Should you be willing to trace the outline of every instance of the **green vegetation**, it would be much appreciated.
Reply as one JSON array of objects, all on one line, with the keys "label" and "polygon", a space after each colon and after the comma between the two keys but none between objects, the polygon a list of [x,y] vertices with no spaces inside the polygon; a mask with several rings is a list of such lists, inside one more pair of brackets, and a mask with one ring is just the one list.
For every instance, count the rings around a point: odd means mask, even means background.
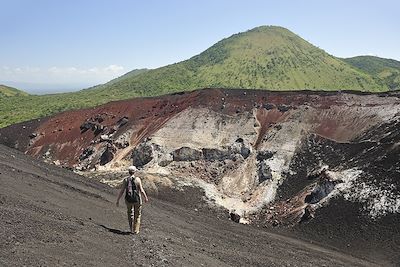
[{"label": "green vegetation", "polygon": [[358,69],[372,76],[376,79],[381,80],[392,90],[400,90],[400,61],[392,60],[394,59],[389,59],[381,58],[373,56],[358,56],[355,57],[344,59],[344,61]]},{"label": "green vegetation", "polygon": [[93,88],[90,90],[105,90],[115,92],[122,95],[141,96],[158,95],[178,91],[209,87],[232,88],[260,88],[274,90],[291,90],[295,89],[334,90],[350,89],[359,90],[377,91],[388,90],[387,86],[375,80],[367,74],[350,66],[341,60],[326,53],[322,50],[312,45],[286,29],[280,27],[264,26],[247,32],[234,35],[217,43],[202,53],[188,60],[146,72],[137,76],[119,80],[115,83]]},{"label": "green vegetation", "polygon": [[0,98],[5,98],[17,96],[28,96],[28,93],[22,91],[15,88],[3,85],[0,84]]},{"label": "green vegetation", "polygon": [[133,71],[107,83],[77,92],[71,93],[37,96],[19,96],[0,99],[0,127],[22,121],[45,116],[66,110],[94,106],[111,101],[141,96],[153,96],[182,91],[188,91],[201,88],[250,88],[276,90],[299,90],[303,89],[318,90],[342,90],[383,91],[391,89],[383,80],[361,69],[347,63],[343,60],[330,55],[286,29],[274,26],[263,26],[243,33],[236,34],[217,43],[202,53],[187,60],[156,69],[150,70],[145,69]]}]

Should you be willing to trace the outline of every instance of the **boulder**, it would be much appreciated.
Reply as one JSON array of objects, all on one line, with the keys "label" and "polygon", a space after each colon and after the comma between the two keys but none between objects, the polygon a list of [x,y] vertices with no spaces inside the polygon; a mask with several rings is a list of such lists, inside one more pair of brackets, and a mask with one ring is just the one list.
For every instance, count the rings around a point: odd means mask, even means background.
[{"label": "boulder", "polygon": [[290,110],[291,107],[289,106],[284,105],[280,105],[277,107],[280,112],[284,113]]},{"label": "boulder", "polygon": [[104,131],[106,128],[106,127],[100,124],[94,124],[92,127],[92,129],[95,135],[97,135]]},{"label": "boulder", "polygon": [[238,140],[237,138],[235,142],[238,143],[243,143],[244,142],[243,138],[238,138]]},{"label": "boulder", "polygon": [[111,161],[114,157],[114,153],[116,152],[116,148],[112,145],[111,144],[107,144],[107,146],[105,150],[102,154],[100,158],[100,165],[104,165]]},{"label": "boulder", "polygon": [[226,159],[230,159],[233,158],[234,153],[228,150],[222,150],[206,148],[203,148],[202,151],[204,159],[208,161],[222,161]]},{"label": "boulder", "polygon": [[151,144],[145,143],[141,143],[132,151],[132,155],[131,156],[133,165],[139,167],[141,167],[149,163],[154,157],[153,152],[153,148]]},{"label": "boulder", "polygon": [[83,133],[90,129],[92,129],[93,126],[95,126],[95,123],[90,121],[86,121],[81,125],[80,126],[81,133]]},{"label": "boulder", "polygon": [[97,115],[91,120],[96,121],[99,123],[101,123],[105,120],[104,119],[101,115]]},{"label": "boulder", "polygon": [[103,141],[108,141],[110,139],[109,136],[109,135],[104,134],[100,136],[100,140]]},{"label": "boulder", "polygon": [[160,158],[159,159],[158,165],[162,167],[166,167],[167,166],[173,161],[173,158],[171,154],[165,153],[167,154],[162,154]]},{"label": "boulder", "polygon": [[228,215],[230,215],[230,219],[234,222],[239,223],[240,221],[241,216],[234,211],[233,211]]},{"label": "boulder", "polygon": [[203,157],[202,151],[201,151],[187,147],[182,147],[172,152],[173,161],[194,161],[202,159]]},{"label": "boulder", "polygon": [[272,158],[275,153],[271,151],[260,151],[257,153],[257,157],[256,157],[258,161],[266,160],[267,159]]},{"label": "boulder", "polygon": [[319,202],[324,198],[328,196],[333,190],[335,187],[335,182],[328,180],[323,180],[315,186],[313,190],[310,194],[306,196],[305,201],[307,203],[314,204]]},{"label": "boulder", "polygon": [[117,121],[118,126],[120,127],[126,124],[129,120],[129,118],[125,116],[121,118]]},{"label": "boulder", "polygon": [[272,178],[272,173],[270,168],[266,162],[265,161],[261,161],[258,165],[258,173],[259,183],[261,183],[267,180],[273,179]]},{"label": "boulder", "polygon": [[270,110],[275,108],[276,107],[272,104],[268,103],[264,104],[263,103],[263,108],[267,110]]},{"label": "boulder", "polygon": [[249,148],[244,145],[243,144],[240,150],[240,153],[244,159],[247,159],[251,152],[250,148]]},{"label": "boulder", "polygon": [[114,142],[117,148],[122,149],[128,147],[130,144],[130,142],[132,131],[128,131],[118,137]]}]

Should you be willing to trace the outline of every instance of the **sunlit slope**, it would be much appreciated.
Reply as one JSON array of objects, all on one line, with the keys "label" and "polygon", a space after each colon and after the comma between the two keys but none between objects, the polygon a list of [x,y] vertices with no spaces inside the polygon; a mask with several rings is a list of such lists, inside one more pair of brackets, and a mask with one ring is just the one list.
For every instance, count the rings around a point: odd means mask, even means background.
[{"label": "sunlit slope", "polygon": [[328,54],[322,50],[314,46],[288,30],[280,27],[270,26],[262,26],[244,33],[236,34],[219,42],[200,54],[182,62],[146,72],[141,75],[122,79],[118,82],[103,86],[101,90],[123,94],[147,96],[206,87],[231,88],[259,88],[275,90],[311,89],[318,90],[340,90],[347,89],[367,91],[380,91],[389,89],[386,85],[374,79],[367,74],[352,67],[341,60]]},{"label": "sunlit slope", "polygon": [[373,56],[360,56],[344,59],[344,61],[372,76],[382,80],[390,89],[395,90],[400,90],[400,62],[392,59],[381,58]]},{"label": "sunlit slope", "polygon": [[5,85],[1,85],[0,83],[0,98],[6,97],[21,96],[26,96],[29,94],[25,92],[12,87],[7,86]]}]

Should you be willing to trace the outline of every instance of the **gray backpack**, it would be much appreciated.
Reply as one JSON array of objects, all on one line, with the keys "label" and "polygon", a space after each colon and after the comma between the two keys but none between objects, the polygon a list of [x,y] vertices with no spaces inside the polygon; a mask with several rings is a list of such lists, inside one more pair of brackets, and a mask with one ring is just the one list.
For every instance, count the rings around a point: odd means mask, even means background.
[{"label": "gray backpack", "polygon": [[[133,178],[132,177],[128,177],[126,181],[125,199],[128,203],[139,203],[140,201],[140,196],[137,190],[137,188]],[[129,180],[130,181],[132,186],[132,190],[130,193],[129,188]]]}]

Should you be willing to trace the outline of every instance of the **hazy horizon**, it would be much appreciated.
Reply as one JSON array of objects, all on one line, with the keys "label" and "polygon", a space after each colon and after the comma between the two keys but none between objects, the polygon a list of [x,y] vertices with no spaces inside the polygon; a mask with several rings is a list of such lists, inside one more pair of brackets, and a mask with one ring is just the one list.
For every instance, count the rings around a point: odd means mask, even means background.
[{"label": "hazy horizon", "polygon": [[30,94],[34,94],[39,95],[60,93],[73,92],[88,88],[99,84],[81,83],[62,83],[58,84],[48,83],[34,83],[24,82],[4,81],[0,81],[0,84],[16,88]]}]

